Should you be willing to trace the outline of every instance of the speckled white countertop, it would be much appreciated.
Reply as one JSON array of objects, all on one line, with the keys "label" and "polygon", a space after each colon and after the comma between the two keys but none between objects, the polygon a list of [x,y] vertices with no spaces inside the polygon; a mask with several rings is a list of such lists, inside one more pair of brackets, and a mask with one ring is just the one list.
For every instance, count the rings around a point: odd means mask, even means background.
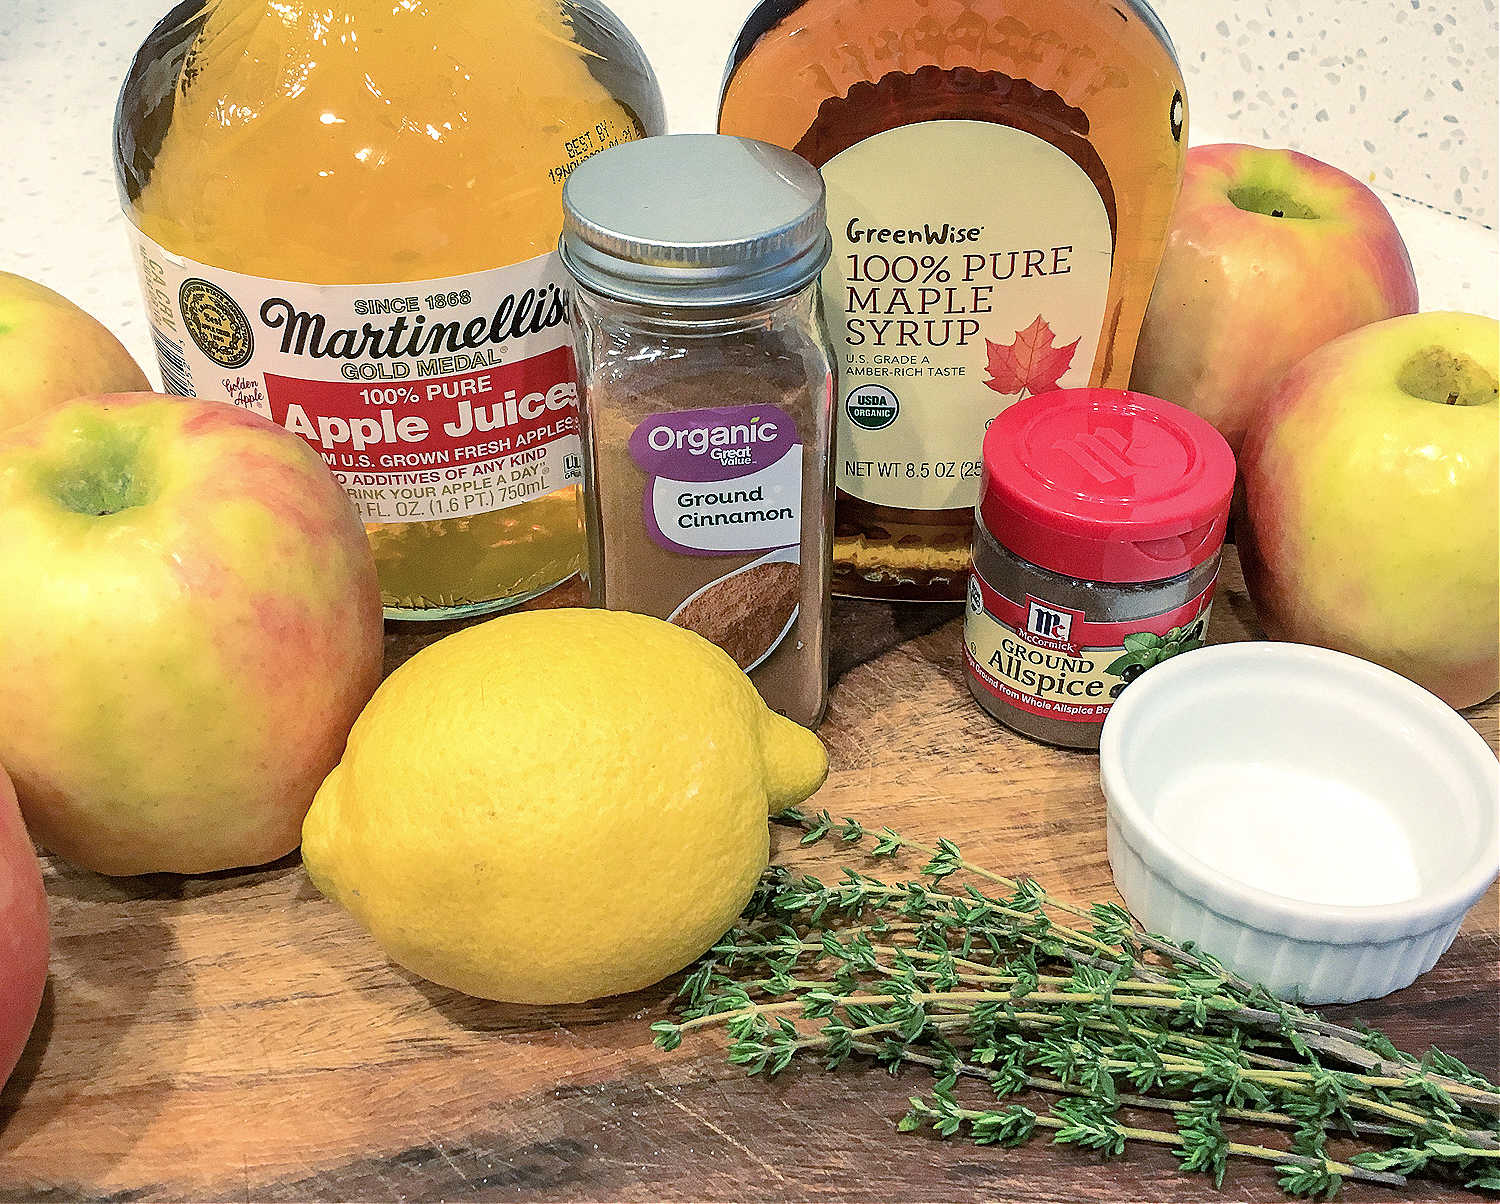
[{"label": "speckled white countertop", "polygon": [[[1189,80],[1193,141],[1237,140],[1297,146],[1366,179],[1383,192],[1409,244],[1426,307],[1500,313],[1500,258],[1496,249],[1496,0],[1161,0],[1156,6],[1174,37]],[[115,192],[110,151],[113,111],[120,80],[134,51],[170,0],[8,0],[0,37],[0,125],[7,143],[7,173],[0,181],[0,268],[31,276],[69,296],[112,326],[153,376],[155,367]],[[753,0],[613,0],[612,6],[645,46],[661,79],[673,129],[712,129],[718,87],[728,49]]]}]

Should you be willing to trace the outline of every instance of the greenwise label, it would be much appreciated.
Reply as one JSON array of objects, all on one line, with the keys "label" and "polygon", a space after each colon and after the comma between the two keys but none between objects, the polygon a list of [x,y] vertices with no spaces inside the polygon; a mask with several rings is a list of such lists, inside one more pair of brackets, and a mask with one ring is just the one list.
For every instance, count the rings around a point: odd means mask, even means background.
[{"label": "greenwise label", "polygon": [[1062,149],[1021,129],[978,120],[935,120],[885,130],[842,151],[823,165],[835,251],[822,279],[825,307],[838,356],[840,396],[837,477],[839,489],[871,504],[918,510],[972,508],[977,497],[983,432],[998,413],[1029,394],[1088,384],[1103,330],[1113,256],[1113,235],[1106,203],[1089,174]]}]

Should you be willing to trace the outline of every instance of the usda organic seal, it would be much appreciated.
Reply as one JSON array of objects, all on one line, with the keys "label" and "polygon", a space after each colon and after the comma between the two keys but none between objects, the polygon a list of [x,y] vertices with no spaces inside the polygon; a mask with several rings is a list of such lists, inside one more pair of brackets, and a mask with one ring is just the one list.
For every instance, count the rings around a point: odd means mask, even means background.
[{"label": "usda organic seal", "polygon": [[845,402],[846,413],[850,421],[860,428],[873,431],[888,428],[897,420],[900,408],[899,399],[893,391],[883,385],[865,385],[851,392]]}]

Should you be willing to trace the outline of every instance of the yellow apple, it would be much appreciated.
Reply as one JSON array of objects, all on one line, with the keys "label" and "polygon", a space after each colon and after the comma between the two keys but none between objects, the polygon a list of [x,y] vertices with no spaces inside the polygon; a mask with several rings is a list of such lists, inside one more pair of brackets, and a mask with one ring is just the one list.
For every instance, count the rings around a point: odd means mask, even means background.
[{"label": "yellow apple", "polygon": [[1459,709],[1483,701],[1500,689],[1500,328],[1494,319],[1456,312],[1398,317],[1348,334],[1308,356],[1283,380],[1254,419],[1240,456],[1244,498],[1235,535],[1260,623],[1273,638],[1322,645],[1378,662],[1414,680]]},{"label": "yellow apple", "polygon": [[1191,148],[1167,246],[1138,345],[1131,387],[1187,407],[1213,423],[1237,453],[1253,413],[1284,374],[1309,352],[1352,329],[1418,309],[1417,287],[1404,241],[1382,202],[1369,188],[1336,168],[1294,151],[1217,143]]},{"label": "yellow apple", "polygon": [[0,436],[0,722],[0,759],[12,776],[28,826],[43,845],[78,865],[107,874],[199,873],[264,863],[294,850],[314,792],[341,757],[348,731],[379,680],[382,660],[382,611],[371,550],[354,509],[318,455],[296,436],[231,404],[134,394],[77,399]]},{"label": "yellow apple", "polygon": [[62,403],[87,394],[118,393],[148,390],[150,385],[142,371],[118,340],[97,320],[65,298],[35,282],[17,275],[0,272],[0,433]]}]

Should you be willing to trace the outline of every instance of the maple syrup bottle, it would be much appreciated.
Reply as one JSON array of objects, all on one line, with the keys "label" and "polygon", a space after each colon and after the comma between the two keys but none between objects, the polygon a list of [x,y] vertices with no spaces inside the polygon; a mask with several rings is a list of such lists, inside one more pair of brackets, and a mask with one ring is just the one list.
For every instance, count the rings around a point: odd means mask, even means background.
[{"label": "maple syrup bottle", "polygon": [[824,172],[835,250],[823,280],[824,301],[839,366],[835,590],[847,596],[956,601],[964,596],[984,430],[999,412],[1027,395],[1076,386],[1125,387],[1182,175],[1186,118],[1183,80],[1165,30],[1142,0],[766,0],[751,14],[732,56],[721,101],[720,130],[793,148]]}]

